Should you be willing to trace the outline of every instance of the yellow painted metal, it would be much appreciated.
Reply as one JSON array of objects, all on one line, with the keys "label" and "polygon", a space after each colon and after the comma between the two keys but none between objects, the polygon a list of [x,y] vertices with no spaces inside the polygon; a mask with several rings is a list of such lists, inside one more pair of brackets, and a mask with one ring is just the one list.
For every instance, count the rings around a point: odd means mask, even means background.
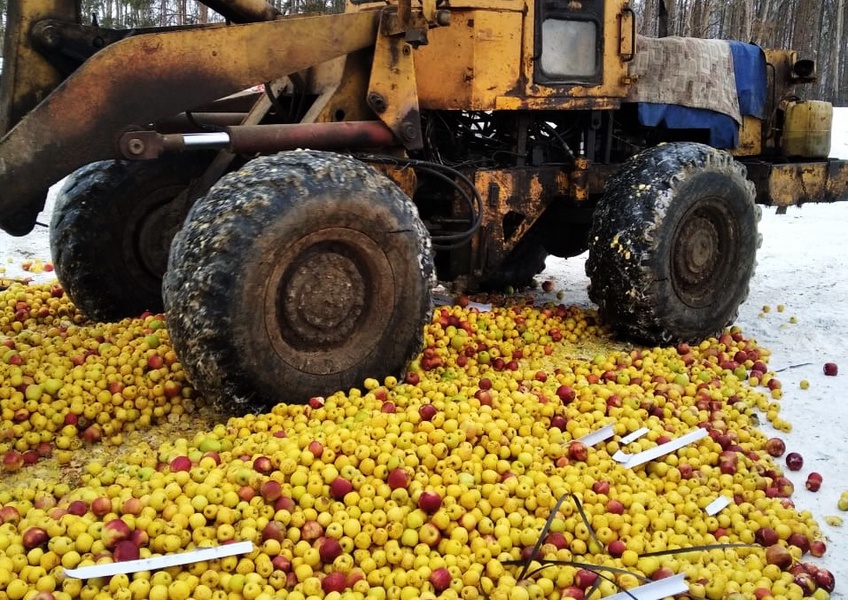
[{"label": "yellow painted metal", "polygon": [[401,37],[385,35],[383,23],[380,32],[376,40],[367,100],[374,113],[393,131],[398,139],[409,149],[420,149],[423,145],[420,120],[413,47]]},{"label": "yellow painted metal", "polygon": [[499,110],[540,109],[614,109],[626,94],[627,87],[625,54],[632,48],[630,22],[631,14],[621,8],[623,3],[610,1],[605,4],[603,51],[603,80],[597,84],[575,85],[538,84],[534,82],[536,54],[535,45],[536,6],[534,2],[463,2],[451,4],[451,26],[431,31],[429,44],[416,49],[416,67],[420,107],[430,109]]},{"label": "yellow painted metal", "polygon": [[511,9],[494,10],[451,8],[451,26],[431,31],[429,44],[416,49],[416,66],[419,85],[419,101],[423,109],[494,110],[497,97],[507,93],[519,86],[522,25],[521,3],[511,3]]},{"label": "yellow painted metal", "polygon": [[[622,2],[607,1],[604,8],[604,34],[602,42],[603,80],[599,85],[560,85],[540,84],[534,83],[534,73],[536,56],[534,35],[525,35],[523,42],[522,65],[522,76],[525,83],[524,94],[527,98],[538,98],[542,97],[561,98],[561,108],[575,108],[569,101],[573,99],[588,99],[597,98],[603,105],[609,105],[612,99],[622,99],[627,93],[626,77],[627,73],[627,65],[622,54],[622,37],[630,35],[629,28],[626,33],[620,28],[629,26],[628,20],[622,17]],[[535,2],[527,4],[529,9],[525,14],[524,32],[534,32],[534,24],[536,19]],[[534,108],[530,103],[526,108]]]},{"label": "yellow painted metal", "polygon": [[810,202],[833,202],[848,199],[848,161],[840,160],[779,164],[753,163],[748,165],[748,176],[754,182],[758,192],[757,202],[783,207]]},{"label": "yellow painted metal", "polygon": [[754,117],[745,115],[741,126],[739,130],[739,143],[737,148],[731,151],[731,154],[738,156],[754,156],[762,153],[762,143],[763,121]]}]

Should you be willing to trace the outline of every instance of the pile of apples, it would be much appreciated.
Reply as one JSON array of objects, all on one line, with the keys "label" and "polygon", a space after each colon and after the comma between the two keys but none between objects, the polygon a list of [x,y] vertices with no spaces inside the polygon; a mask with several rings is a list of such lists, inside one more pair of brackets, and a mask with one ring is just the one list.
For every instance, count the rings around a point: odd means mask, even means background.
[{"label": "pile of apples", "polygon": [[[298,405],[278,405],[270,413],[232,418],[190,436],[134,447],[109,460],[89,461],[78,486],[53,476],[16,485],[14,479],[0,480],[0,597],[33,600],[69,598],[372,598],[519,599],[598,598],[677,574],[684,574],[693,598],[827,599],[836,582],[820,564],[826,548],[813,517],[794,509],[792,484],[775,460],[786,452],[783,440],[769,439],[755,427],[757,410],[788,429],[779,416],[779,382],[767,368],[768,353],[735,329],[702,343],[663,348],[628,347],[609,338],[592,313],[559,305],[536,306],[521,298],[484,313],[460,304],[436,309],[424,335],[425,347],[403,378],[367,379],[360,386]],[[81,366],[98,390],[123,363],[150,373],[140,361],[170,352],[165,329],[148,318],[98,327],[100,336],[82,345],[99,351]],[[39,348],[46,361],[0,366],[5,392],[3,408],[17,389],[8,382],[15,365],[38,386],[57,379],[56,397],[78,385],[73,366],[61,372],[63,350],[78,351],[45,332],[74,317],[73,308],[61,303],[67,313],[46,324],[32,319],[5,334],[21,349],[19,336],[28,331],[27,353]],[[235,541],[253,541],[251,553],[177,567],[82,580],[67,576],[66,569],[178,553]],[[705,438],[631,469],[622,463],[620,452],[630,455],[662,446],[699,427],[709,432]],[[168,402],[171,413],[188,420],[186,384]],[[32,408],[48,403],[60,416],[65,408],[44,388]],[[611,425],[613,436],[594,444],[584,436]],[[722,496],[729,505],[711,516],[706,507]],[[173,362],[156,386],[182,372]],[[15,302],[42,291],[16,289]],[[142,342],[115,343],[130,331]],[[70,335],[77,336],[90,325],[78,322]],[[46,425],[45,442],[58,439]],[[644,427],[644,435],[624,440]],[[118,349],[113,357],[102,345]]]}]

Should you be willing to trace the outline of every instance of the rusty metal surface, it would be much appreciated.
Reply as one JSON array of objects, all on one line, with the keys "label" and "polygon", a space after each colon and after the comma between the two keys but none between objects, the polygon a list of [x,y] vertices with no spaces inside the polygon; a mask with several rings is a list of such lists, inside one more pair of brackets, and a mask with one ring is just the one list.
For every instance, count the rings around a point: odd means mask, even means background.
[{"label": "rusty metal surface", "polygon": [[570,183],[562,169],[553,168],[518,168],[506,170],[478,170],[474,175],[474,185],[481,192],[485,207],[481,227],[473,242],[479,261],[474,268],[480,270],[499,265],[540,216],[555,197],[567,194]]},{"label": "rusty metal surface", "polygon": [[128,132],[122,136],[119,144],[123,157],[129,159],[154,159],[166,152],[178,152],[186,150],[190,146],[226,149],[235,154],[265,154],[297,149],[329,150],[374,148],[395,145],[396,141],[392,130],[380,121],[249,125],[227,127],[221,134],[207,134],[215,139],[207,144],[202,142],[192,143],[195,138],[181,134],[161,134],[151,131]]},{"label": "rusty metal surface", "polygon": [[240,23],[266,21],[272,20],[281,16],[281,12],[273,6],[269,4],[264,0],[204,0],[203,3],[234,23]]},{"label": "rusty metal surface", "polygon": [[46,97],[49,93],[62,79],[60,74],[32,45],[29,33],[37,22],[46,19],[59,19],[74,22],[78,21],[78,8],[73,0],[28,0],[8,3],[8,7],[3,50],[3,73],[0,79],[0,136],[4,135],[30,110]]},{"label": "rusty metal surface", "polygon": [[748,177],[756,186],[758,203],[785,207],[810,202],[831,202],[848,200],[848,160],[828,160],[826,161],[783,164],[745,163],[748,171]]},{"label": "rusty metal surface", "polygon": [[[269,81],[372,45],[376,37],[379,12],[356,13],[292,18],[263,23],[139,35],[111,45],[90,59],[0,141],[0,228],[21,236],[32,229],[37,212],[42,208],[47,187],[81,165],[115,155],[117,139],[123,131],[201,105],[264,81]],[[137,70],[126,69],[127,64],[145,66]]]}]

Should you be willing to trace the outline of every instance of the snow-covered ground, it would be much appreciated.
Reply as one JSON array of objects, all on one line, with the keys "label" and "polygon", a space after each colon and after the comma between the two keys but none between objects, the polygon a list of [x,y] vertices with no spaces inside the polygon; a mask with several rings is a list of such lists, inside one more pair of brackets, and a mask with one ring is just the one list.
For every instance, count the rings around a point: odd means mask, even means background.
[{"label": "snow-covered ground", "polygon": [[[803,470],[789,474],[795,485],[794,499],[798,508],[812,510],[827,539],[828,550],[823,562],[834,572],[838,584],[833,598],[848,598],[848,513],[840,513],[847,519],[845,528],[841,529],[825,524],[824,516],[838,514],[837,501],[841,492],[848,490],[848,368],[848,249],[843,237],[848,227],[848,202],[829,205],[807,205],[801,208],[791,208],[786,215],[777,215],[773,209],[765,209],[760,228],[764,242],[758,256],[758,267],[747,302],[741,308],[738,323],[748,335],[772,351],[771,368],[778,370],[783,386],[782,416],[794,425],[793,432],[784,436],[788,450],[800,452],[805,460]],[[0,269],[5,269],[5,276],[35,276],[20,269],[24,261],[49,259],[47,227],[38,227],[30,236],[16,239],[0,232]],[[551,258],[542,277],[555,278],[558,288],[566,291],[566,303],[589,306],[583,256],[565,261]],[[848,159],[848,108],[835,110],[832,156]],[[807,474],[815,470],[823,475],[823,484],[818,494],[807,491],[804,485]],[[824,377],[821,366],[826,362],[836,362],[842,370],[837,377]],[[811,384],[808,390],[800,389],[799,382],[805,379]],[[36,279],[52,279],[52,273],[41,273]],[[40,222],[49,223],[49,214],[41,214]],[[783,313],[777,310],[778,305],[784,305]]]}]

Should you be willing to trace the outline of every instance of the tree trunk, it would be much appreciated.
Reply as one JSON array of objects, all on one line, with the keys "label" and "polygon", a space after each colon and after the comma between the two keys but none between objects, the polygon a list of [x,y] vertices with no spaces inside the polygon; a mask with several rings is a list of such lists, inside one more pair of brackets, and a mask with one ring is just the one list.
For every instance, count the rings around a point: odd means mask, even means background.
[{"label": "tree trunk", "polygon": [[841,53],[842,47],[845,42],[843,37],[845,10],[845,0],[837,0],[837,7],[835,29],[835,34],[833,38],[832,61],[833,66],[830,90],[830,100],[835,103],[840,102],[841,81],[842,67],[842,62]]}]

